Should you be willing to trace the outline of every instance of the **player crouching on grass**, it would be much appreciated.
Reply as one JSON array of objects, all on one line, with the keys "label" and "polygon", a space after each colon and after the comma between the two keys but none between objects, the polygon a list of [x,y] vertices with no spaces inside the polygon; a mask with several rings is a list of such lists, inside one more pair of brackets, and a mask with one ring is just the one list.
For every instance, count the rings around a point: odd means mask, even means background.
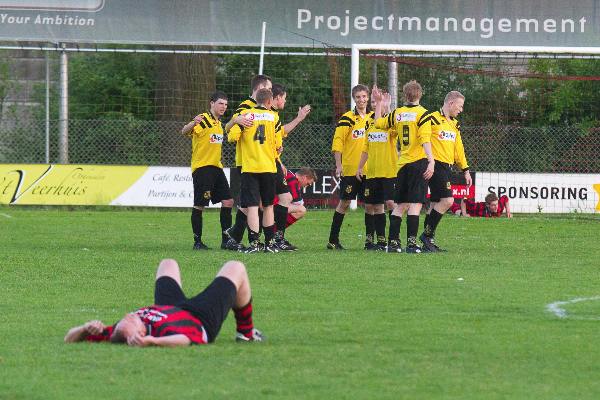
[{"label": "player crouching on grass", "polygon": [[[303,218],[306,213],[306,209],[303,203],[302,192],[304,188],[313,184],[317,178],[315,171],[308,167],[303,167],[295,173],[288,170],[285,177],[289,191],[292,197],[291,202],[287,208],[286,228],[297,222],[299,219]],[[294,251],[298,248],[288,243],[288,247],[284,250],[281,246],[279,249],[285,251]],[[274,204],[278,205],[278,199],[277,196],[274,200]]]},{"label": "player crouching on grass", "polygon": [[126,315],[114,325],[108,326],[97,320],[93,320],[69,330],[64,339],[68,343],[84,341],[95,342],[109,341],[113,343],[125,343],[131,346],[163,346],[167,347],[184,346],[192,344],[205,344],[214,342],[230,309],[233,309],[236,322],[236,342],[265,341],[262,333],[254,328],[252,316],[252,301],[249,280],[244,264],[238,261],[229,261],[225,263],[212,282],[204,291],[191,298],[187,298],[183,292],[179,266],[175,260],[166,259],[161,261],[156,272],[154,305],[144,307]]},{"label": "player crouching on grass", "polygon": [[[288,209],[293,199],[288,186],[286,178],[287,169],[283,164],[281,160],[281,154],[283,151],[283,139],[293,131],[306,117],[310,112],[311,108],[309,104],[299,108],[296,118],[290,122],[282,126],[282,129],[276,132],[276,160],[277,174],[275,182],[276,197],[277,201],[274,205],[274,217],[276,230],[274,236],[278,249],[282,251],[292,251],[297,249],[285,239],[286,221],[289,211]],[[280,84],[273,84],[272,89],[273,98],[271,111],[278,113],[284,109],[287,99],[287,92],[284,86]]]},{"label": "player crouching on grass", "polygon": [[513,217],[510,211],[508,196],[504,195],[499,198],[493,191],[485,197],[485,202],[475,202],[466,198],[461,199],[460,205],[454,203],[451,208],[451,212],[459,216],[470,217],[500,217],[506,210],[506,217],[511,218]]}]

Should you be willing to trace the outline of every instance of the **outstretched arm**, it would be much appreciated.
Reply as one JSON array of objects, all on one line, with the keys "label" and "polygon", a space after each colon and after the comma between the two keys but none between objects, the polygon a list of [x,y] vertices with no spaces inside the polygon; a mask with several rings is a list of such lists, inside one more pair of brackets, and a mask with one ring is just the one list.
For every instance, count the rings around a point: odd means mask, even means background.
[{"label": "outstretched arm", "polygon": [[84,341],[88,336],[93,335],[100,335],[106,327],[101,321],[97,320],[93,320],[87,322],[83,325],[71,328],[67,333],[64,339],[65,343],[71,343],[75,342]]},{"label": "outstretched arm", "polygon": [[191,344],[191,340],[186,336],[182,334],[178,334],[174,335],[159,337],[154,337],[149,335],[143,336],[139,335],[135,335],[127,339],[127,344],[130,346],[137,346],[142,347],[153,346],[172,347],[183,346],[187,346]]}]

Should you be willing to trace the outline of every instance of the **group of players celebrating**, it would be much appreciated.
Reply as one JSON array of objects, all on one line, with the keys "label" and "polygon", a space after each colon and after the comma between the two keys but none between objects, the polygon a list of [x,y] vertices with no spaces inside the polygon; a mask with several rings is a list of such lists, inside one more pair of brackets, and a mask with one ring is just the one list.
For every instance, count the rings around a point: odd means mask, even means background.
[{"label": "group of players celebrating", "polygon": [[[369,88],[359,84],[351,90],[356,107],[342,116],[337,124],[333,140],[332,149],[336,164],[336,175],[341,177],[340,190],[340,200],[333,216],[327,248],[333,250],[343,250],[339,235],[345,214],[352,200],[357,197],[365,203],[366,250],[376,250],[394,253],[415,253],[444,251],[434,242],[436,229],[443,215],[454,202],[450,182],[451,166],[455,164],[462,170],[468,187],[472,183],[461,137],[459,124],[456,117],[462,112],[465,98],[460,92],[452,91],[446,95],[442,108],[438,111],[428,111],[419,104],[423,93],[420,83],[413,80],[403,85],[404,105],[390,111],[391,96],[373,87],[369,105]],[[430,190],[430,204],[420,239],[422,246],[418,245],[417,238],[421,208],[426,201],[428,185]],[[402,219],[405,212],[407,224],[407,243],[404,251],[399,236]],[[386,223],[385,208],[390,211],[390,225],[387,241],[385,235]]]},{"label": "group of players celebrating", "polygon": [[[340,200],[334,212],[327,249],[343,250],[339,235],[345,214],[352,200],[357,197],[365,203],[366,250],[415,253],[441,251],[434,239],[437,227],[443,215],[454,203],[450,181],[451,166],[455,164],[463,171],[467,186],[472,183],[461,137],[459,124],[456,118],[462,111],[465,97],[456,91],[448,92],[440,111],[428,111],[419,104],[423,93],[420,84],[413,80],[403,85],[404,105],[390,111],[391,96],[374,87],[371,94],[367,86],[357,85],[351,90],[356,107],[342,115],[336,126],[332,147],[336,165],[336,174],[340,179]],[[249,253],[291,251],[298,249],[285,239],[285,229],[306,213],[301,196],[302,189],[317,180],[314,171],[307,167],[293,173],[285,168],[280,159],[284,139],[310,112],[309,104],[300,108],[294,120],[283,126],[278,114],[286,104],[286,89],[263,74],[252,79],[252,95],[241,103],[227,124],[220,121],[227,108],[227,95],[219,91],[210,97],[210,110],[197,116],[181,130],[192,138],[192,174],[194,189],[194,203],[191,220],[194,237],[194,249],[201,250],[209,248],[202,242],[202,211],[210,202],[221,203],[220,220],[222,235],[221,248]],[[221,160],[221,149],[226,133],[228,142],[236,142],[236,168],[231,171],[241,174],[240,202],[233,226],[231,212],[234,203]],[[430,188],[430,203],[419,245],[417,239],[421,209]],[[406,212],[407,242],[404,250],[399,237],[402,217]],[[389,233],[386,241],[386,208],[389,212]],[[247,228],[249,245],[245,247],[241,242]],[[261,228],[264,235],[264,243],[260,242]]]},{"label": "group of players celebrating", "polygon": [[[221,248],[249,253],[262,251],[274,253],[281,251],[293,251],[298,248],[285,239],[285,229],[305,214],[306,210],[302,203],[301,190],[316,180],[315,172],[308,167],[302,168],[295,173],[288,171],[282,163],[280,157],[283,150],[283,139],[304,120],[311,110],[309,105],[300,108],[295,119],[285,125],[281,123],[278,113],[284,108],[287,96],[286,89],[281,85],[272,83],[271,78],[265,75],[257,75],[252,80],[252,95],[241,103],[225,126],[220,120],[227,108],[227,95],[222,92],[215,92],[210,99],[210,110],[197,116],[182,129],[182,133],[192,137],[192,159],[191,164],[194,189],[194,203],[191,219],[195,250],[209,249],[202,241],[202,211],[208,204],[221,202],[220,220],[222,235]],[[221,150],[226,132],[228,142],[236,142],[236,168],[232,171],[241,175],[240,202],[233,226],[231,212],[234,203],[221,160]],[[246,248],[241,242],[247,227],[249,244]],[[264,234],[264,244],[260,240],[261,229]]]}]

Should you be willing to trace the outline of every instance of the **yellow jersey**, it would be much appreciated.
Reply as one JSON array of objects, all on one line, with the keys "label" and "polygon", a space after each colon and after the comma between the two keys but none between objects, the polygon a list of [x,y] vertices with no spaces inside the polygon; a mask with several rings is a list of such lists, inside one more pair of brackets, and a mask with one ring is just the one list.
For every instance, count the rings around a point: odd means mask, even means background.
[{"label": "yellow jersey", "polygon": [[377,119],[375,124],[377,128],[384,129],[392,128],[396,130],[400,146],[400,155],[398,159],[398,170],[407,164],[427,157],[423,148],[423,144],[431,141],[431,125],[430,121],[427,117],[428,111],[420,105],[405,105],[396,109],[384,117]]},{"label": "yellow jersey", "polygon": [[224,168],[221,161],[222,149],[222,145],[224,137],[224,131],[222,122],[214,117],[210,111],[202,114],[203,119],[200,123],[195,124],[192,130],[189,134],[192,139],[192,149],[191,166],[192,172],[198,168],[206,166],[214,166]]},{"label": "yellow jersey", "polygon": [[395,178],[397,174],[397,169],[398,155],[396,147],[398,136],[396,129],[380,129],[375,126],[374,120],[371,120],[368,127],[364,143],[363,152],[368,153],[368,167],[364,169],[365,174],[368,179],[375,178]]},{"label": "yellow jersey", "polygon": [[277,113],[260,106],[241,111],[240,115],[248,115],[253,121],[253,126],[245,128],[239,125],[234,125],[230,130],[228,136],[228,142],[239,142],[242,156],[241,164],[243,173],[247,172],[252,173],[274,173],[277,171],[275,162],[276,156],[276,133],[281,130],[281,125]]},{"label": "yellow jersey", "polygon": [[[257,106],[256,102],[253,98],[249,97],[241,103],[236,110],[232,117],[232,119],[238,116],[242,111],[250,109]],[[238,141],[236,144],[236,154],[235,158],[236,166],[238,167],[242,165],[242,157],[241,142]]]},{"label": "yellow jersey", "polygon": [[431,127],[432,132],[431,139],[433,156],[435,160],[452,165],[455,164],[464,171],[469,169],[465,154],[460,132],[460,125],[457,119],[451,117],[449,118],[445,117],[441,110],[430,113]]},{"label": "yellow jersey", "polygon": [[[366,136],[367,124],[372,117],[374,113],[370,112],[364,118],[355,110],[349,111],[342,115],[336,126],[331,149],[332,152],[340,152],[342,155],[342,176],[354,176],[357,171]],[[367,170],[367,164],[363,167]]]},{"label": "yellow jersey", "polygon": [[[276,145],[276,162],[277,160],[281,164],[281,160],[280,156],[281,156],[277,150],[283,147],[283,138],[287,137],[287,135],[284,130],[283,125],[280,130],[276,132],[276,137],[275,141]],[[279,116],[278,111],[278,110],[272,107],[271,110]]]}]

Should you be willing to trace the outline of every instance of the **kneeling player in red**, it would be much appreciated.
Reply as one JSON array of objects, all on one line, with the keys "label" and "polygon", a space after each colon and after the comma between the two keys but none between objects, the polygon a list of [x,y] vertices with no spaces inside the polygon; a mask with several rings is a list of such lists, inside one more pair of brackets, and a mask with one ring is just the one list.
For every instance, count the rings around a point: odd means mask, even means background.
[{"label": "kneeling player in red", "polygon": [[[286,223],[286,228],[303,218],[306,212],[302,196],[302,192],[304,188],[313,184],[317,178],[315,171],[308,167],[303,167],[294,173],[289,170],[288,169],[285,177],[292,199],[287,209],[288,211]],[[285,251],[294,251],[298,249],[286,241],[287,247]],[[278,198],[275,196],[274,205],[278,205]],[[279,226],[277,229],[281,229]]]},{"label": "kneeling player in red", "polygon": [[238,261],[226,262],[210,285],[202,292],[191,298],[187,298],[182,291],[179,266],[175,260],[165,258],[159,265],[156,275],[154,305],[142,308],[127,314],[114,325],[108,326],[97,320],[93,320],[69,330],[64,339],[67,343],[83,341],[97,342],[108,341],[115,343],[126,343],[131,346],[165,346],[170,347],[194,344],[204,344],[214,342],[230,309],[234,310],[237,329],[235,341],[264,341],[262,333],[253,327],[251,292],[245,265]]}]

